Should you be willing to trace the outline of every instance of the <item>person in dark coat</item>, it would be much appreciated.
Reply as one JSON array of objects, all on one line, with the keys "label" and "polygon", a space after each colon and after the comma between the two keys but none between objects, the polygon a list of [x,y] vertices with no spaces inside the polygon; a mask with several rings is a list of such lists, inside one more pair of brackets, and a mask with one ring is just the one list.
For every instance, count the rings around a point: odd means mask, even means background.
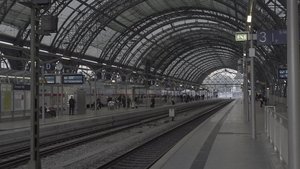
[{"label": "person in dark coat", "polygon": [[154,95],[151,99],[151,103],[150,107],[153,107],[151,108],[155,107],[155,100]]},{"label": "person in dark coat", "polygon": [[71,98],[69,100],[69,115],[74,115],[75,101],[72,95]]},{"label": "person in dark coat", "polygon": [[263,97],[260,97],[260,107],[262,107],[264,102]]},{"label": "person in dark coat", "polygon": [[97,98],[96,103],[97,107],[96,108],[97,110],[101,109],[102,105],[100,98]]}]

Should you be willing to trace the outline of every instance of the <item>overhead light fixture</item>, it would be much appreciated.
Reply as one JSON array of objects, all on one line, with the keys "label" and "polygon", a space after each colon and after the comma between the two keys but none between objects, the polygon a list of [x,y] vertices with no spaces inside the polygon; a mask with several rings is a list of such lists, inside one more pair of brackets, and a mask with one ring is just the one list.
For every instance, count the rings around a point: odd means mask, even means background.
[{"label": "overhead light fixture", "polygon": [[66,57],[61,57],[62,59],[67,60],[72,60],[70,58]]},{"label": "overhead light fixture", "polygon": [[253,16],[249,15],[247,17],[247,23],[251,23],[252,21],[252,17]]}]

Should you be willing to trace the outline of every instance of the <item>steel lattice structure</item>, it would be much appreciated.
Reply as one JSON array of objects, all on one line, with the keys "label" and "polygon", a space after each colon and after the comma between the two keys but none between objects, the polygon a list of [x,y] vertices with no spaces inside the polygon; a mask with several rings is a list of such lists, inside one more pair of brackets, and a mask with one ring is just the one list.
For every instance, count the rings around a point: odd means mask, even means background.
[{"label": "steel lattice structure", "polygon": [[[244,46],[234,41],[234,32],[245,30],[248,0],[218,0],[206,1],[184,0],[106,0],[54,0],[51,5],[41,11],[44,13],[59,16],[59,25],[58,32],[48,37],[44,36],[40,37],[41,44],[39,48],[46,52],[40,52],[41,59],[45,61],[60,60],[65,64],[79,66],[79,64],[88,66],[94,70],[104,68],[108,70],[133,71],[152,79],[159,78],[166,78],[193,83],[202,83],[206,76],[217,69],[226,68],[237,69],[237,60],[242,57]],[[26,63],[24,59],[28,58],[28,52],[30,29],[30,8],[23,3],[27,0],[0,0],[0,41],[5,42],[0,44],[0,50],[9,61],[13,69],[23,69]],[[257,0],[254,11],[253,26],[254,31],[263,30],[286,29],[286,0]],[[256,46],[257,51],[256,72],[258,79],[273,82],[278,66],[286,63],[286,46]],[[62,60],[66,57],[72,60]]]}]

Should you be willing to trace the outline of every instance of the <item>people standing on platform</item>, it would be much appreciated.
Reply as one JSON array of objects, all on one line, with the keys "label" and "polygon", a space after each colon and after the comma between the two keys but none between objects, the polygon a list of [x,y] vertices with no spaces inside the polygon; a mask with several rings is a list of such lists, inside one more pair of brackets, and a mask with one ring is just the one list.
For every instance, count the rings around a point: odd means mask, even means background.
[{"label": "people standing on platform", "polygon": [[173,98],[171,100],[171,104],[174,105],[175,105],[175,102]]},{"label": "people standing on platform", "polygon": [[97,110],[101,109],[102,105],[100,98],[97,98],[96,103],[97,107],[96,108]]},{"label": "people standing on platform", "polygon": [[125,95],[122,95],[121,99],[122,101],[123,108],[126,108],[126,99]]},{"label": "people standing on platform", "polygon": [[264,102],[264,101],[263,97],[260,97],[259,101],[260,99],[260,107],[262,107],[262,106]]},{"label": "people standing on platform", "polygon": [[69,100],[69,115],[74,115],[75,101],[75,100],[72,95],[71,98]]},{"label": "people standing on platform", "polygon": [[130,108],[131,102],[130,96],[129,98],[127,95],[127,108]]},{"label": "people standing on platform", "polygon": [[155,106],[155,100],[154,95],[151,99],[151,103],[150,107],[154,108]]}]

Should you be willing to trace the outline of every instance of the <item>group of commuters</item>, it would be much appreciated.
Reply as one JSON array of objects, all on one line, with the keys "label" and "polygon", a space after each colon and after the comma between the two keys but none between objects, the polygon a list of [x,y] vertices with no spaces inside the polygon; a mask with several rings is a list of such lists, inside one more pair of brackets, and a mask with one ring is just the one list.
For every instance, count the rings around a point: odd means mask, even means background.
[{"label": "group of commuters", "polygon": [[257,93],[255,97],[255,100],[260,102],[260,107],[262,107],[262,106],[267,104],[267,99],[264,95],[260,94]]}]

